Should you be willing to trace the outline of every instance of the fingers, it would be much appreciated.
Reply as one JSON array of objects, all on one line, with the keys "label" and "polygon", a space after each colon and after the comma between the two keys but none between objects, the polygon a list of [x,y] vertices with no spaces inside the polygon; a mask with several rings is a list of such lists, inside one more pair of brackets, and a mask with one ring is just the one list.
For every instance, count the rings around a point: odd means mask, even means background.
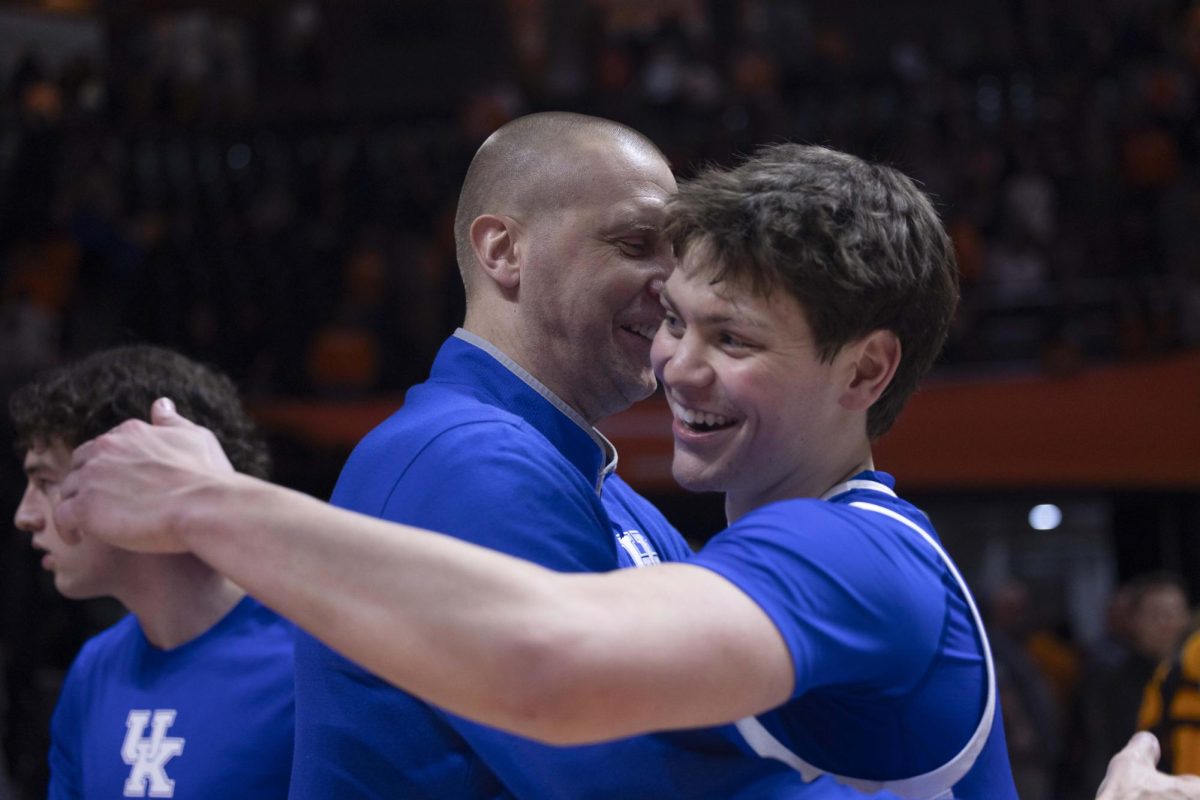
[{"label": "fingers", "polygon": [[1156,766],[1161,756],[1160,744],[1154,735],[1145,731],[1137,733],[1132,737],[1125,750],[1130,756],[1152,767]]},{"label": "fingers", "polygon": [[179,414],[172,400],[166,397],[156,399],[151,408],[151,423],[157,427],[174,427],[195,428],[199,426]]},{"label": "fingers", "polygon": [[59,536],[69,545],[76,545],[82,540],[78,516],[78,498],[61,500],[53,509],[54,520]]},{"label": "fingers", "polygon": [[[74,449],[72,454],[71,469],[75,470],[80,468],[95,458],[102,452],[110,450],[115,442],[125,441],[129,435],[135,435],[144,429],[150,429],[149,425],[141,420],[135,419],[130,419],[116,426],[108,432],[81,444]],[[185,424],[190,426],[193,424],[180,417],[176,417]],[[114,434],[125,434],[126,437],[118,436],[114,437]]]},{"label": "fingers", "polygon": [[[96,438],[85,442],[77,446],[72,452],[71,465],[71,472],[68,477],[94,458],[98,453],[98,447]],[[66,495],[66,481],[64,481],[63,488],[63,494]]]}]

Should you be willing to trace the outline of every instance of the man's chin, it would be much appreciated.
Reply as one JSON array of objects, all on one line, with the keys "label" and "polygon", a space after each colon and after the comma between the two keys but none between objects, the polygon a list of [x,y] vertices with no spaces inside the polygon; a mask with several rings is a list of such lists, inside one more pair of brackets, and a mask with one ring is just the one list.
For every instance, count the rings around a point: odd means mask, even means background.
[{"label": "man's chin", "polygon": [[693,464],[680,464],[677,459],[673,462],[672,469],[673,477],[680,487],[691,493],[703,493],[720,492],[724,490],[715,484],[711,477],[704,474]]},{"label": "man's chin", "polygon": [[648,370],[640,375],[631,375],[624,383],[622,394],[629,406],[648,398],[654,394],[658,387],[657,381],[652,372]]},{"label": "man's chin", "polygon": [[61,579],[56,576],[55,581],[55,587],[58,593],[69,600],[87,600],[94,599],[101,596],[100,592],[88,591],[86,587],[74,583],[69,580]]}]

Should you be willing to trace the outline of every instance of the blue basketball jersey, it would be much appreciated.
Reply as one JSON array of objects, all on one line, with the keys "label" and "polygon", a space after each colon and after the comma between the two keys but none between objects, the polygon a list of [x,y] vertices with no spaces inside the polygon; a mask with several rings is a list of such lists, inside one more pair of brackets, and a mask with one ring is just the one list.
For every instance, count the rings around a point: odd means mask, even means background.
[{"label": "blue basketball jersey", "polygon": [[993,664],[982,623],[968,590],[923,513],[895,495],[891,475],[866,471],[819,499],[798,499],[772,503],[752,511],[714,538],[693,561],[726,577],[754,600],[774,622],[791,652],[795,673],[794,697],[779,709],[737,723],[756,753],[787,763],[806,776],[829,775],[868,791],[891,791],[902,797],[1016,800],[996,695]]}]

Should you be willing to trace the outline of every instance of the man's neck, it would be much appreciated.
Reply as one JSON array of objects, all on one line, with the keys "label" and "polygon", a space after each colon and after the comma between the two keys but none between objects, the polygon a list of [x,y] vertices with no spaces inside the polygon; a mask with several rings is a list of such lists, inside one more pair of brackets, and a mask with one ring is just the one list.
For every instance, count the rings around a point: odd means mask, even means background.
[{"label": "man's neck", "polygon": [[161,649],[173,649],[194,640],[209,630],[234,608],[246,594],[243,590],[191,555],[146,555],[137,576],[135,587],[118,597],[137,619],[142,631],[151,644]]},{"label": "man's neck", "polygon": [[[520,375],[531,377],[540,387],[538,391],[544,394],[548,393],[555,405],[570,409],[568,416],[576,417],[578,422],[586,428],[593,428],[598,421],[609,413],[601,414],[591,413],[579,403],[574,401],[567,387],[551,378],[550,371],[539,367],[536,360],[529,355],[520,344],[519,337],[506,336],[503,331],[485,326],[471,327],[469,318],[463,326],[463,330],[486,341],[490,347],[502,354],[506,360],[512,363],[508,366]],[[622,408],[611,412],[616,414]]]},{"label": "man's neck", "polygon": [[770,503],[790,499],[819,498],[825,495],[829,490],[866,470],[874,470],[873,456],[867,444],[862,450],[849,454],[835,464],[831,463],[826,470],[808,475],[802,474],[790,476],[790,479],[777,485],[754,492],[730,492],[726,494],[725,505],[727,520],[729,524],[757,508]]}]

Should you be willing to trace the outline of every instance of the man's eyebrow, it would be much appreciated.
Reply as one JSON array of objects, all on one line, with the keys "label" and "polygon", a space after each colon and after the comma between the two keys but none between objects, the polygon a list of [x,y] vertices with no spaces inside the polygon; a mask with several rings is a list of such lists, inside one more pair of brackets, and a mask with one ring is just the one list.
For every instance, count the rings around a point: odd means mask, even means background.
[{"label": "man's eyebrow", "polygon": [[[753,315],[736,315],[721,313],[699,314],[693,318],[694,323],[703,326],[717,326],[726,325],[731,323],[757,329],[770,329],[769,323]],[[673,311],[676,305],[670,299],[668,290],[664,287],[660,293],[660,300]]]},{"label": "man's eyebrow", "polygon": [[662,231],[662,226],[659,221],[639,216],[620,216],[603,228],[606,235],[622,235],[631,233],[640,234],[660,235]]},{"label": "man's eyebrow", "polygon": [[605,228],[611,230],[622,229],[652,231],[656,233],[661,232],[665,219],[665,212],[661,207],[643,203],[627,203],[616,209]]}]

